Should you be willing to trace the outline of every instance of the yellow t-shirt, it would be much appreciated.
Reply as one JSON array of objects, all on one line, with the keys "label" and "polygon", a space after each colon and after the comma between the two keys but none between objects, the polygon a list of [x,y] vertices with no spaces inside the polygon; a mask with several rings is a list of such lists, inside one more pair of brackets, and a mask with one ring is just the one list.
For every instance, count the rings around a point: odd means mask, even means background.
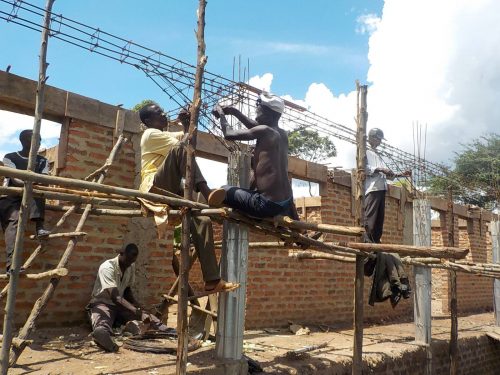
[{"label": "yellow t-shirt", "polygon": [[167,132],[152,128],[148,128],[144,132],[141,139],[141,184],[139,188],[140,192],[148,192],[153,185],[154,177],[156,172],[163,162],[166,156],[173,146],[177,145],[182,138],[184,134],[182,131],[178,132]]}]

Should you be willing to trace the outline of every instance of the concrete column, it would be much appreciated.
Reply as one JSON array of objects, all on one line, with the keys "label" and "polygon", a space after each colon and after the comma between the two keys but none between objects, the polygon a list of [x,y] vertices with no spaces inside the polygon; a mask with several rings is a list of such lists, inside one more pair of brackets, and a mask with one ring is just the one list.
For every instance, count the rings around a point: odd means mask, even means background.
[{"label": "concrete column", "polygon": [[[221,277],[228,281],[240,283],[240,287],[232,292],[220,294],[219,301],[216,346],[216,351],[218,359],[239,361],[242,357],[246,294],[248,251],[248,230],[246,226],[225,221],[224,226],[224,237],[221,258]],[[228,184],[236,186],[249,187],[250,155],[238,151],[230,154],[228,169]]]},{"label": "concrete column", "polygon": [[[432,362],[432,358],[430,349],[431,339],[431,269],[427,267],[414,266],[413,269],[415,277],[414,310],[415,332],[415,338],[416,342],[427,346],[427,374],[432,374],[431,368]],[[430,202],[426,200],[415,199],[413,202],[413,241],[415,246],[431,246],[431,213]]]}]

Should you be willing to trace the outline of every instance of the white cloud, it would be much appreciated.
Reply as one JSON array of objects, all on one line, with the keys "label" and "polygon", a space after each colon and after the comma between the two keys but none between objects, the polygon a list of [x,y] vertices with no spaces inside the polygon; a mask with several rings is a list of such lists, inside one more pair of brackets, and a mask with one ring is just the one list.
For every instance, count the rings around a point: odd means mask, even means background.
[{"label": "white cloud", "polygon": [[413,150],[412,123],[416,121],[428,125],[427,148],[429,159],[439,161],[448,161],[459,148],[458,144],[479,136],[488,131],[497,130],[500,119],[500,107],[496,104],[500,93],[500,70],[500,52],[497,47],[500,43],[500,24],[497,16],[500,11],[500,2],[492,0],[469,1],[445,0],[438,1],[422,0],[393,1],[386,0],[379,26],[370,38],[369,47],[370,68],[367,79],[372,83],[368,96],[369,125],[383,128],[390,143],[408,150]]},{"label": "white cloud", "polygon": [[[386,0],[381,18],[368,14],[357,21],[374,27],[365,31],[371,33],[369,40],[368,103],[368,127],[378,127],[383,129],[390,144],[412,153],[414,149],[413,123],[427,125],[426,156],[428,160],[449,163],[461,145],[488,132],[498,132],[500,120],[500,107],[497,103],[500,93],[500,48],[500,23],[497,16],[500,12],[500,2],[492,0],[469,1],[465,0]],[[334,121],[355,129],[356,93],[339,94],[321,83],[312,83],[303,98],[284,97]],[[354,167],[354,148],[345,142],[334,139],[339,155],[330,162],[335,166]],[[271,90],[272,74],[266,74],[255,81],[264,82]]]},{"label": "white cloud", "polygon": [[369,14],[364,14],[359,16],[356,21],[357,22],[356,33],[363,34],[369,34],[371,35],[378,27],[380,23],[380,18],[375,14],[371,13]]},{"label": "white cloud", "polygon": [[273,74],[269,73],[266,73],[261,76],[255,75],[257,76],[254,76],[249,79],[249,83],[250,85],[262,90],[270,92],[271,90],[271,85],[273,78]]},{"label": "white cloud", "polygon": [[[0,156],[2,156],[6,153],[19,150],[20,148],[19,138],[18,137],[20,132],[25,129],[32,129],[34,120],[32,116],[24,115],[12,112],[0,110]],[[52,121],[42,120],[41,129],[42,144],[41,147],[51,147],[57,144],[60,134],[61,124]]]}]

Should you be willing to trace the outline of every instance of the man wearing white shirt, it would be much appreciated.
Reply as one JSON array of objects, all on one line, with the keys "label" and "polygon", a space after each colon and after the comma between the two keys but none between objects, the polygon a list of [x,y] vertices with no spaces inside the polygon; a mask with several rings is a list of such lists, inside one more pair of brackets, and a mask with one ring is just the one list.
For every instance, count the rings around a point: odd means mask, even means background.
[{"label": "man wearing white shirt", "polygon": [[385,211],[385,195],[387,188],[387,178],[392,179],[396,177],[404,177],[411,176],[411,171],[406,171],[399,175],[395,175],[387,166],[381,157],[377,149],[384,137],[384,133],[379,128],[374,128],[369,131],[368,138],[369,146],[366,153],[367,157],[365,189],[365,197],[364,206],[365,216],[364,225],[366,233],[367,241],[374,243],[379,243],[382,236],[383,230]]},{"label": "man wearing white shirt", "polygon": [[102,263],[99,268],[88,309],[90,310],[94,341],[101,347],[107,351],[114,352],[118,350],[118,347],[111,337],[112,333],[112,328],[117,320],[123,323],[133,320],[145,321],[149,319],[150,327],[157,330],[166,332],[170,330],[157,318],[153,315],[144,312],[132,293],[131,288],[135,281],[135,263],[139,251],[137,245],[130,243],[122,250],[119,255]]}]

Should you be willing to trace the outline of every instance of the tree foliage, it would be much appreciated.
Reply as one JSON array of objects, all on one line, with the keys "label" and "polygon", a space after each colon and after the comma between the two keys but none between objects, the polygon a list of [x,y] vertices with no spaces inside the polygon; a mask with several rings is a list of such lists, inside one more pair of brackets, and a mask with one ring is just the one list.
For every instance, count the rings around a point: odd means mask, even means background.
[{"label": "tree foliage", "polygon": [[467,204],[473,204],[481,207],[490,208],[497,206],[500,198],[500,135],[492,133],[473,140],[470,143],[462,144],[463,149],[459,152],[456,151],[454,161],[455,167],[447,178],[434,177],[430,182],[430,188],[431,192],[439,194],[445,192],[451,188],[455,197],[460,201]]},{"label": "tree foliage", "polygon": [[132,109],[132,111],[137,112],[143,107],[146,105],[152,104],[156,104],[157,103],[153,100],[149,99],[144,99],[146,100],[143,100],[139,103],[135,105]]},{"label": "tree foliage", "polygon": [[297,128],[288,132],[289,150],[290,154],[306,160],[317,162],[322,161],[328,158],[336,156],[336,148],[332,141],[327,137],[320,136],[316,131],[309,130],[304,126],[300,126]]}]

